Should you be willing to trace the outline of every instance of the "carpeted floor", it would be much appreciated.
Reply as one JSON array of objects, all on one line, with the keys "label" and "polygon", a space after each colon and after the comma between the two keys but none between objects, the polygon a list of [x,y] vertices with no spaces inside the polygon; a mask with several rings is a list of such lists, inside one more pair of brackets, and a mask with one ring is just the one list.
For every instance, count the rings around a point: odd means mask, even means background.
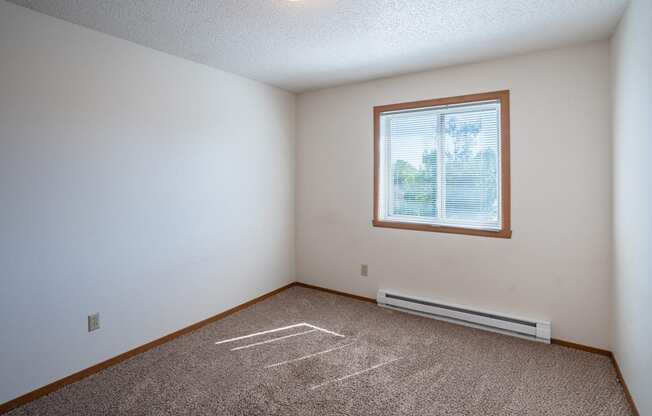
[{"label": "carpeted floor", "polygon": [[249,308],[147,352],[15,410],[9,415],[405,415],[630,415],[627,403],[611,363],[607,357],[486,332],[380,308],[372,304],[300,287],[294,287]]}]

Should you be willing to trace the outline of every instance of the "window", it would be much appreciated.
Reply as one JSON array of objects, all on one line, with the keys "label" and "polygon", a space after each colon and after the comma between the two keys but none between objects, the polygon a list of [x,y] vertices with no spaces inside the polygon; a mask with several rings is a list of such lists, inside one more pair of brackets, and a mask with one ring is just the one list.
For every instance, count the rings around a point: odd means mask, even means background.
[{"label": "window", "polygon": [[374,226],[510,238],[509,127],[509,90],[488,93],[374,107]]}]

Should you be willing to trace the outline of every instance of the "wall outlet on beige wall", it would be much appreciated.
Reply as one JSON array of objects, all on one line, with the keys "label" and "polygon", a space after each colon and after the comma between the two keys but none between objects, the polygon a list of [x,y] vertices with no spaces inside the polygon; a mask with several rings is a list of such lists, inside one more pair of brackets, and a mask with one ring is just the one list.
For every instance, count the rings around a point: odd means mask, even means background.
[{"label": "wall outlet on beige wall", "polygon": [[99,313],[94,313],[96,314],[89,315],[88,318],[88,332],[91,332],[96,330],[100,328],[100,320]]}]

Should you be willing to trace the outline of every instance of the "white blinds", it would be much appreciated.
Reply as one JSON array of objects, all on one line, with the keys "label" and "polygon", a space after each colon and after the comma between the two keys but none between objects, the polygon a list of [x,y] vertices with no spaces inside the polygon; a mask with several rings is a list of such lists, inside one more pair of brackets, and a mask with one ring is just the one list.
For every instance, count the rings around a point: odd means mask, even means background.
[{"label": "white blinds", "polygon": [[381,126],[380,139],[380,215],[383,220],[491,230],[501,230],[500,180],[500,103],[496,101],[478,103],[382,113],[380,117]]}]

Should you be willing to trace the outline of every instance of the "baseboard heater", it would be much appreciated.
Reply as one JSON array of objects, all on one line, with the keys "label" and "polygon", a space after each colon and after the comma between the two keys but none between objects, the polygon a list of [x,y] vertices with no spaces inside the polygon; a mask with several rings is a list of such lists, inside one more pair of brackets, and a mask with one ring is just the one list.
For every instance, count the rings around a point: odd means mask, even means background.
[{"label": "baseboard heater", "polygon": [[492,312],[474,310],[463,306],[447,304],[403,295],[379,289],[377,299],[378,305],[384,307],[463,325],[547,343],[550,343],[551,331],[551,323],[546,321],[522,319]]}]

